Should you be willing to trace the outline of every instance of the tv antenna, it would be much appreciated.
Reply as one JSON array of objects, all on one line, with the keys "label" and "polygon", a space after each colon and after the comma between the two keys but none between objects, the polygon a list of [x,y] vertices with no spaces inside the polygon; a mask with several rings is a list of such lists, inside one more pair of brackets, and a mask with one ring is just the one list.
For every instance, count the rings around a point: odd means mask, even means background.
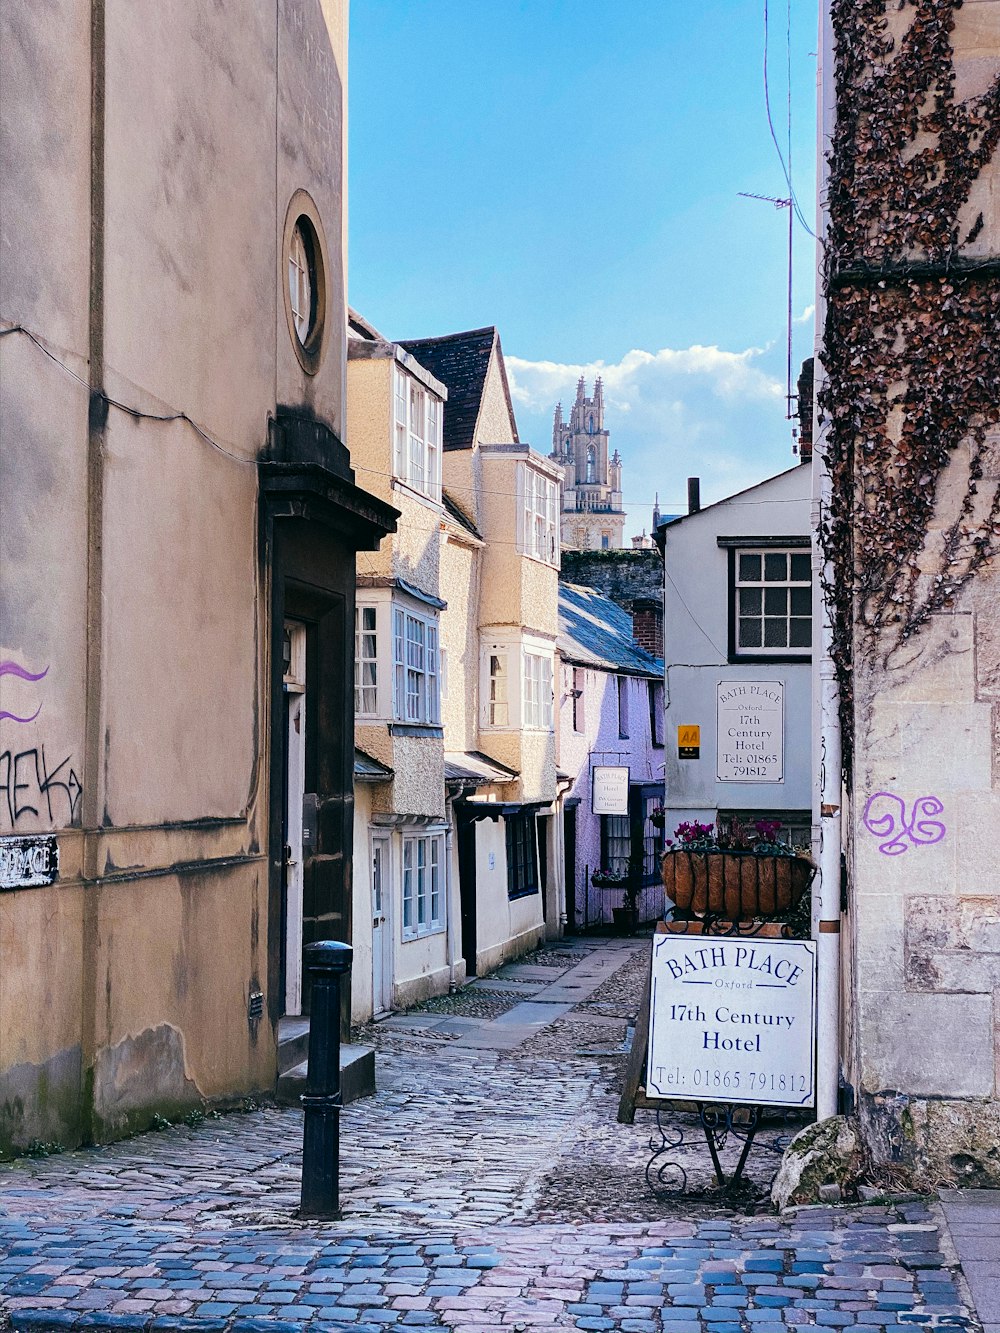
[{"label": "tv antenna", "polygon": [[787,248],[788,252],[787,295],[787,344],[786,367],[786,421],[793,418],[792,404],[797,395],[792,392],[792,343],[793,321],[793,232],[794,213],[792,198],[773,197],[747,192],[738,192],[740,197],[771,203],[777,210],[788,209],[788,235]]}]

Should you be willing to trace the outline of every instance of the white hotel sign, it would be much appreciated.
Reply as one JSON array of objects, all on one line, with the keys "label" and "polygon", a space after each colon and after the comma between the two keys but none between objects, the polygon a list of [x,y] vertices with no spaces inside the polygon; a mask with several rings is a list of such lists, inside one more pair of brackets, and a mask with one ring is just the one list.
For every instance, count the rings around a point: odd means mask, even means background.
[{"label": "white hotel sign", "polygon": [[728,782],[762,782],[777,783],[783,781],[784,724],[784,683],[780,681],[726,681],[718,683],[717,706],[717,780]]},{"label": "white hotel sign", "polygon": [[811,1107],[815,1093],[816,946],[814,942],[658,934],[653,939],[651,999],[646,1091],[650,1098],[684,1101]]}]

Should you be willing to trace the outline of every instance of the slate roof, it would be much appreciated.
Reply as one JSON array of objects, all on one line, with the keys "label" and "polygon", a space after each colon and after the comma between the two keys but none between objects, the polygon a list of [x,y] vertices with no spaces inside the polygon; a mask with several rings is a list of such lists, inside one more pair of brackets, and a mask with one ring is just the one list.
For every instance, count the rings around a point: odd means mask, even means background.
[{"label": "slate roof", "polygon": [[478,751],[468,752],[446,752],[444,757],[445,779],[447,783],[459,783],[476,786],[511,782],[519,776],[517,772]]},{"label": "slate roof", "polygon": [[485,383],[493,348],[497,349],[499,364],[514,440],[518,440],[517,430],[498,333],[494,325],[479,329],[433,338],[398,341],[398,345],[410,352],[424,368],[448,388],[448,399],[443,422],[443,446],[445,451],[473,448]]},{"label": "slate roof", "polygon": [[365,781],[374,782],[390,780],[393,776],[393,770],[385,766],[366,752],[356,747],[354,751],[354,776],[356,781]]},{"label": "slate roof", "polygon": [[559,581],[559,628],[558,645],[561,656],[568,661],[605,670],[646,677],[663,678],[664,660],[655,657],[638,647],[632,636],[632,620],[629,613],[593,589]]}]

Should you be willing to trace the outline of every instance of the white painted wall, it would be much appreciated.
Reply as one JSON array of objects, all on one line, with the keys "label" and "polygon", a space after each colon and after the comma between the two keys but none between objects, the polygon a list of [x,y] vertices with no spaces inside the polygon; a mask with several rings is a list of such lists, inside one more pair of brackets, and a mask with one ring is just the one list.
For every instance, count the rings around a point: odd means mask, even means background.
[{"label": "white painted wall", "polygon": [[[727,550],[718,546],[718,537],[808,536],[810,532],[810,468],[799,465],[757,486],[667,526],[665,550],[665,778],[666,836],[670,838],[677,823],[693,818],[713,822],[719,809],[806,810],[811,808],[811,670],[809,660],[729,663],[729,559]],[[719,782],[716,777],[717,719],[717,689],[719,682],[781,681],[784,685],[784,777],[781,783]],[[701,726],[700,759],[678,759],[677,727],[693,724]]]}]

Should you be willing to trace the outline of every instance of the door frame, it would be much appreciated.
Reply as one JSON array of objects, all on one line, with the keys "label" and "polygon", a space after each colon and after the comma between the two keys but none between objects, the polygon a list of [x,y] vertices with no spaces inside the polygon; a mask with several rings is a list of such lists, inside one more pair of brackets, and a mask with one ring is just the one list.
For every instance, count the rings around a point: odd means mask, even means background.
[{"label": "door frame", "polygon": [[283,636],[289,634],[289,669],[282,672],[285,707],[284,751],[284,839],[282,851],[283,883],[283,1003],[285,1016],[299,1016],[302,1012],[304,888],[303,808],[306,786],[307,684],[307,624],[301,620],[286,618],[283,622]]},{"label": "door frame", "polygon": [[[394,986],[393,916],[395,878],[393,860],[393,837],[390,831],[371,829],[369,835],[369,861],[371,878],[372,940],[372,994],[373,1016],[378,1017],[391,1012]],[[374,923],[375,908],[376,848],[381,849],[380,890],[382,918],[378,948],[380,954],[381,988],[376,989],[376,929]]]},{"label": "door frame", "polygon": [[476,975],[477,957],[477,882],[476,859],[476,820],[464,807],[463,803],[455,803],[461,917],[461,948],[466,967],[466,978],[471,979]]}]

